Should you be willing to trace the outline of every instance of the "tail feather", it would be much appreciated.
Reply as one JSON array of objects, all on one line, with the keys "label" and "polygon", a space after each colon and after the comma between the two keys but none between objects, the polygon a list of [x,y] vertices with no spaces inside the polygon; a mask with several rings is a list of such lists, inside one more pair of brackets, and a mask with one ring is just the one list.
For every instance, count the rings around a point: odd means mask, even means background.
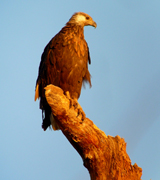
[{"label": "tail feather", "polygon": [[46,130],[51,124],[49,119],[49,122],[46,118],[44,119],[43,120],[42,127],[45,132]]},{"label": "tail feather", "polygon": [[[52,125],[53,130],[58,130],[60,129],[58,125],[55,120],[55,118],[52,113],[51,110],[51,109],[46,100],[46,99],[41,97],[40,100],[40,109],[42,109],[42,120],[43,118],[42,127],[45,132],[46,130],[46,129]],[[37,82],[35,93],[35,102],[39,97],[39,85]]]},{"label": "tail feather", "polygon": [[51,109],[49,105],[47,105],[47,107],[46,105],[44,109],[42,109],[42,116],[43,122],[42,123],[42,127],[44,131],[51,125],[50,117],[51,111]]},{"label": "tail feather", "polygon": [[55,131],[60,129],[58,125],[55,120],[55,118],[51,112],[50,119],[50,120],[53,130]]},{"label": "tail feather", "polygon": [[50,106],[48,104],[45,108],[45,110],[42,110],[42,119],[44,117],[42,125],[42,127],[44,131],[49,127],[52,125],[53,130],[59,130],[60,129],[57,123],[56,122],[55,118],[52,113],[51,110]]}]

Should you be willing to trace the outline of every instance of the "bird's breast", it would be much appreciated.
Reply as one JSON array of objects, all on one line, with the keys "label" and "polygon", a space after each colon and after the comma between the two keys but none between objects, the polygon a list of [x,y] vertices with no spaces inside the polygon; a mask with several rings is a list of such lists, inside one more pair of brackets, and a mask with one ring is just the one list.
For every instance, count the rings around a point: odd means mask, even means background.
[{"label": "bird's breast", "polygon": [[74,49],[76,52],[78,56],[79,57],[83,56],[84,57],[86,55],[87,51],[87,47],[86,43],[84,39],[76,38],[74,40],[73,46],[74,44]]}]

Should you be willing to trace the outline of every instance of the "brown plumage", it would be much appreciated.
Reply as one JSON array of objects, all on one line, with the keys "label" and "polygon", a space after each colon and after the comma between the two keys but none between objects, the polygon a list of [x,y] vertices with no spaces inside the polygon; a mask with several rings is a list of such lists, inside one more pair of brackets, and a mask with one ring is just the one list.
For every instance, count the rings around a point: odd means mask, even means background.
[{"label": "brown plumage", "polygon": [[50,84],[55,85],[63,89],[64,92],[69,91],[71,98],[78,100],[81,92],[82,83],[87,82],[91,85],[90,74],[88,70],[88,62],[91,63],[88,45],[87,44],[84,38],[84,26],[90,25],[96,27],[97,25],[90,16],[81,12],[79,12],[74,14],[66,24],[66,26],[62,28],[60,32],[54,36],[45,48],[41,58],[38,77],[36,83],[35,100],[40,97],[40,109],[42,109],[42,116],[43,120],[42,127],[45,130],[52,124],[53,129],[55,130],[59,129],[54,119],[55,119],[51,113],[51,109],[46,100],[44,87]]}]

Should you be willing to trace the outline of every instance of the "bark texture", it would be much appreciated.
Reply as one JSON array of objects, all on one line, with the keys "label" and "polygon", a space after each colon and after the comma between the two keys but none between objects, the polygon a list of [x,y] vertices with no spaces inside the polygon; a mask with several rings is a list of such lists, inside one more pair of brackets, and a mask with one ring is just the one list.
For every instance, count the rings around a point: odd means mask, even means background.
[{"label": "bark texture", "polygon": [[88,170],[90,174],[91,180],[140,180],[142,175],[142,169],[135,164],[131,166],[131,161],[129,157],[126,152],[126,144],[123,138],[121,138],[118,136],[114,137],[110,136],[106,136],[104,132],[99,129],[90,119],[86,118],[83,119],[82,116],[84,113],[82,109],[78,103],[76,108],[71,106],[72,102],[68,94],[64,96],[63,90],[58,87],[52,85],[48,85],[45,89],[45,95],[48,103],[51,107],[53,115],[56,117],[56,121],[63,133],[69,141],[77,151],[83,159],[84,165]]}]

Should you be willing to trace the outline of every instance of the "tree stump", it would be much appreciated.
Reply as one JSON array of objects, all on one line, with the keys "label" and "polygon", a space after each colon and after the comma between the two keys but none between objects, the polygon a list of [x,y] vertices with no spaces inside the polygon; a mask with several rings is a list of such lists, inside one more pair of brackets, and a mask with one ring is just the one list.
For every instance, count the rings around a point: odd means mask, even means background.
[{"label": "tree stump", "polygon": [[123,138],[121,138],[118,136],[114,137],[110,136],[106,136],[104,132],[99,129],[90,119],[86,118],[82,118],[81,114],[85,113],[83,112],[78,115],[77,109],[81,109],[80,104],[75,110],[74,106],[70,107],[70,98],[67,96],[65,96],[62,89],[53,85],[48,85],[45,89],[45,94],[47,101],[50,106],[52,110],[53,115],[56,116],[56,121],[60,128],[63,133],[72,145],[77,151],[83,159],[84,165],[88,170],[90,174],[91,180],[140,180],[142,175],[142,169],[135,164],[131,166],[131,161],[126,151],[126,144]]}]

